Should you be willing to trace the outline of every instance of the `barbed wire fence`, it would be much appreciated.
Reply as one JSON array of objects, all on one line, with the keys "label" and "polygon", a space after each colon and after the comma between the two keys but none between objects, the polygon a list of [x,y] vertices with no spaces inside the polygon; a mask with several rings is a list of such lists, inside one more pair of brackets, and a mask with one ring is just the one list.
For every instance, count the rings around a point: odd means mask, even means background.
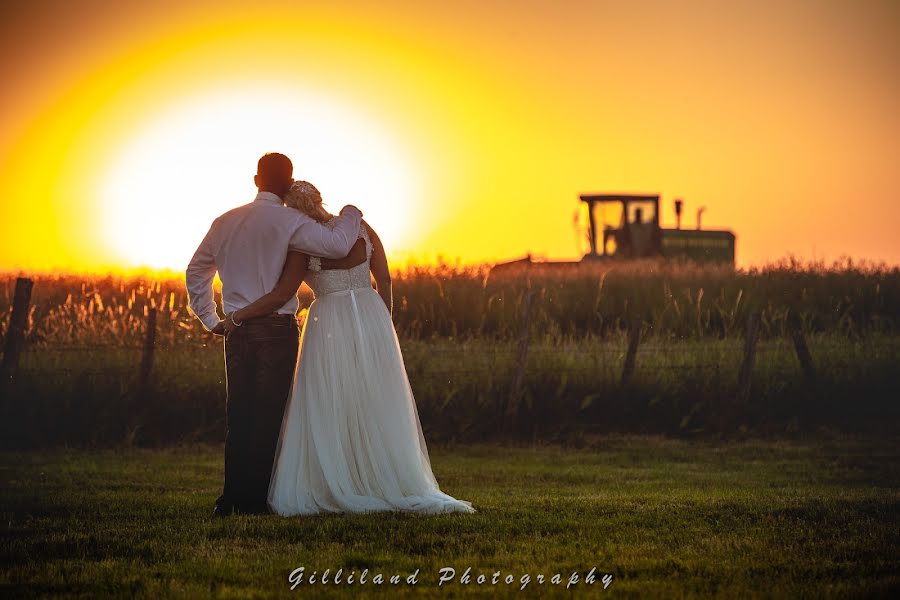
[{"label": "barbed wire fence", "polygon": [[[117,365],[84,364],[77,366],[56,365],[53,369],[60,373],[89,370],[95,372],[120,373],[134,370],[142,391],[149,385],[157,360],[157,307],[145,308],[143,340],[142,344],[112,343],[68,344],[61,346],[46,342],[27,347],[25,341],[26,320],[30,312],[29,303],[33,283],[28,278],[19,278],[16,283],[13,305],[6,334],[2,368],[2,385],[8,385],[20,371],[23,376],[31,371],[28,367],[20,368],[21,355],[33,352],[40,353],[44,356],[74,354],[84,355],[87,360],[91,353],[107,350],[136,354],[132,363]],[[672,353],[672,346],[642,339],[643,322],[634,318],[629,325],[626,348],[611,344],[605,346],[591,345],[589,352],[596,357],[609,369],[614,363],[618,365],[618,381],[625,386],[634,376],[635,371],[721,371],[724,355],[740,355],[740,369],[736,383],[739,396],[744,398],[749,394],[752,377],[759,356],[774,351],[784,352],[784,340],[770,340],[760,345],[759,335],[760,313],[754,312],[748,319],[743,339],[716,343],[715,354],[717,359],[702,363],[661,361],[658,357]],[[482,368],[485,374],[494,373],[497,364],[510,365],[511,378],[507,410],[512,415],[523,394],[530,366],[558,363],[560,355],[575,348],[556,347],[551,349],[535,347],[532,321],[533,293],[529,293],[523,305],[519,338],[508,349],[496,348],[491,350],[491,360],[484,360]],[[431,360],[427,372],[416,371],[415,378],[435,381],[458,375],[474,375],[479,369],[468,362],[462,367],[457,366],[460,349],[430,348],[427,353]],[[798,368],[809,385],[816,386],[818,374],[803,328],[798,326],[792,329],[788,342],[797,361],[793,364],[783,364],[783,373],[795,372]],[[559,375],[589,373],[597,370],[597,364],[566,365],[554,364],[555,370]],[[829,364],[829,368],[853,368],[848,364]],[[195,372],[203,366],[192,365],[184,368]],[[885,351],[894,350],[893,346],[885,345]],[[218,373],[223,370],[221,365],[214,368]],[[647,357],[655,358],[645,365]]]}]

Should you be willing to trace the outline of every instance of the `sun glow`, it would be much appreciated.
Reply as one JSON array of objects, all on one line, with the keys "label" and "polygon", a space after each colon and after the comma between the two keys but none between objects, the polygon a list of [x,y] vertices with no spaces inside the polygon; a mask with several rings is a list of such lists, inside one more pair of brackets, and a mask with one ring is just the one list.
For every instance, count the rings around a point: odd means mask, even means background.
[{"label": "sun glow", "polygon": [[237,88],[202,94],[170,107],[145,120],[123,148],[115,150],[109,168],[99,176],[105,243],[126,262],[160,268],[185,266],[213,219],[228,209],[251,201],[257,191],[252,183],[257,159],[265,152],[276,151],[288,155],[294,163],[294,178],[310,181],[320,189],[327,207],[335,214],[345,203],[359,205],[366,219],[385,240],[403,241],[406,213],[418,190],[411,166],[389,134],[334,98],[276,86],[255,83]]},{"label": "sun glow", "polygon": [[[350,202],[360,206],[387,246],[391,267],[459,260],[467,264],[536,257],[574,261],[584,253],[584,224],[571,222],[580,192],[660,192],[664,201],[663,226],[675,226],[670,200],[683,197],[688,216],[707,205],[703,226],[735,230],[739,266],[760,265],[788,254],[823,259],[846,255],[897,262],[900,177],[897,169],[900,84],[886,73],[900,73],[892,3],[840,3],[815,11],[781,2],[754,3],[754,11],[736,11],[728,4],[636,10],[630,3],[568,2],[522,7],[509,3],[352,2],[342,3],[264,0],[248,3],[201,0],[145,3],[53,0],[20,4],[5,14],[3,80],[8,83],[0,100],[0,270],[116,272],[150,267],[182,271],[214,216],[253,199],[253,168],[263,152],[280,151],[293,158],[296,176],[316,183],[333,211]],[[847,219],[848,199],[867,198],[860,218]],[[637,35],[649,41],[636,47],[629,42]]]}]

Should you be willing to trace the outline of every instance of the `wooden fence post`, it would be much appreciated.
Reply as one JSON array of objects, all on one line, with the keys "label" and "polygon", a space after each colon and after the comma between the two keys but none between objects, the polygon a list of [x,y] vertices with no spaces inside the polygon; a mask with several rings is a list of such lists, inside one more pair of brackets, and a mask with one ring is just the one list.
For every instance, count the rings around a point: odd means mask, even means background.
[{"label": "wooden fence post", "polygon": [[33,281],[27,278],[20,277],[16,279],[13,307],[8,328],[7,328],[2,366],[0,366],[0,373],[2,377],[0,384],[5,385],[9,383],[14,379],[18,366],[21,353],[24,346],[25,331],[27,324]]},{"label": "wooden fence post", "polygon": [[757,342],[758,338],[760,321],[760,312],[754,312],[749,315],[745,337],[744,356],[739,376],[738,385],[738,396],[741,401],[745,400],[749,398],[751,378],[752,373],[755,363]]},{"label": "wooden fence post", "polygon": [[529,289],[525,294],[522,313],[522,320],[518,348],[518,353],[515,372],[505,412],[505,430],[510,431],[518,415],[519,405],[524,394],[524,380],[530,340],[530,315],[534,291]]},{"label": "wooden fence post", "polygon": [[810,386],[815,387],[816,383],[816,373],[813,361],[802,328],[798,326],[791,329],[791,335],[796,353],[806,380]]},{"label": "wooden fence post", "polygon": [[642,320],[639,316],[631,320],[629,331],[629,340],[621,377],[621,384],[625,385],[630,379],[634,369],[636,360],[636,354],[640,339],[640,335],[642,324]]},{"label": "wooden fence post", "polygon": [[788,316],[788,326],[793,345],[805,379],[808,384],[814,389],[816,385],[816,373],[813,360],[809,350],[803,328],[803,320],[798,312],[791,310]]},{"label": "wooden fence post", "polygon": [[156,330],[157,312],[157,308],[148,308],[147,323],[143,348],[140,375],[140,392],[142,396],[146,394],[149,384],[150,376],[152,372],[154,360]]}]

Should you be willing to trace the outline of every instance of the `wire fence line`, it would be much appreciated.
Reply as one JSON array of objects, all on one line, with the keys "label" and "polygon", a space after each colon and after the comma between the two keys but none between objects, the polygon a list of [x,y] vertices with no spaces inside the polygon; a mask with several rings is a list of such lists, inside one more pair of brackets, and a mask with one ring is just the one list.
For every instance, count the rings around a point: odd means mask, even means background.
[{"label": "wire fence line", "polygon": [[[54,353],[77,353],[107,351],[129,351],[138,352],[143,350],[142,346],[111,343],[102,344],[64,345],[43,344],[30,346],[23,351],[23,355]],[[637,352],[643,354],[662,354],[680,350],[675,345],[681,343],[677,341],[666,345],[642,345]],[[758,353],[772,352],[789,349],[790,340],[775,340],[770,343],[760,342]],[[582,351],[583,346],[560,346],[550,350],[530,352],[534,355],[558,356],[561,353]],[[456,356],[466,351],[465,343],[460,343],[459,348],[446,348],[434,347],[429,349],[429,354],[436,355]],[[744,353],[743,342],[736,342],[730,346],[724,346],[711,339],[716,353]],[[626,349],[617,347],[599,347],[592,345],[589,351],[594,354],[622,354]],[[894,343],[875,342],[866,344],[867,349],[889,351],[897,349],[898,345]],[[170,350],[184,351],[193,349],[199,346],[183,345],[167,346],[159,344],[156,348],[163,351]],[[496,350],[490,352],[497,354],[515,354],[515,349],[506,351]],[[683,342],[701,344],[703,340],[691,340]],[[428,344],[428,341],[417,341],[416,344]],[[405,342],[401,341],[401,347]]]},{"label": "wire fence line", "polygon": [[[852,275],[823,287],[823,277],[786,282],[766,277],[720,284],[719,280],[645,276],[600,284],[596,281],[509,282],[513,288],[485,288],[463,279],[450,282],[443,293],[441,277],[429,276],[401,289],[394,323],[423,426],[436,439],[455,441],[496,439],[497,434],[552,438],[590,427],[599,430],[674,433],[750,430],[773,431],[823,423],[843,427],[850,422],[895,422],[899,406],[893,399],[900,384],[900,337],[898,333],[899,272],[864,281]],[[7,283],[5,305],[0,297],[0,349],[3,353],[0,402],[3,443],[30,447],[44,444],[155,443],[183,439],[221,440],[228,394],[223,341],[206,332],[187,309],[182,286],[151,285],[37,280],[36,302],[29,304],[30,281]]]},{"label": "wire fence line", "polygon": [[[60,346],[42,345],[29,347],[22,354],[19,372],[24,375],[48,372],[46,367],[34,367],[34,363],[51,363],[53,355],[78,358],[78,366],[54,365],[52,370],[62,373],[76,373],[83,372],[121,374],[131,371],[137,373],[144,347],[132,345],[96,344],[97,345]],[[443,361],[451,362],[469,353],[464,343],[455,348],[428,347],[426,357],[406,351],[407,368],[415,372],[417,378],[467,375],[492,373],[500,365],[514,366],[517,358],[517,348],[478,350],[478,360],[468,360],[463,367],[440,367]],[[642,345],[637,349],[635,369],[641,372],[662,372],[686,370],[701,371],[725,370],[735,366],[734,360],[743,356],[745,352],[743,341],[725,344],[717,343],[700,361],[682,360],[667,363],[681,354],[677,346],[657,344]],[[576,375],[594,373],[602,369],[614,369],[618,365],[610,359],[622,360],[628,351],[624,344],[606,346],[593,344],[587,349],[578,346],[555,349],[534,349],[528,353],[527,366],[541,370],[541,365],[550,365],[554,373]],[[205,372],[225,372],[220,348],[213,350],[208,345],[209,360],[178,366],[158,363],[169,349],[176,353],[186,352],[185,348],[156,348],[157,369],[169,376]],[[769,356],[786,358],[783,364],[762,363],[757,368],[770,372],[789,374],[798,372],[799,368],[789,340],[773,340],[759,343],[756,352],[758,358]],[[898,351],[898,345],[885,343],[866,344],[867,355]],[[121,352],[132,356],[123,358],[127,364],[109,365],[91,359]],[[829,360],[829,369],[854,369],[863,366],[858,362]],[[577,360],[591,364],[567,365],[559,364],[577,354]],[[416,348],[429,345],[424,342],[416,342]],[[419,366],[426,361],[427,367]]]},{"label": "wire fence line", "polygon": [[[582,376],[590,373],[619,372],[621,383],[626,383],[635,373],[663,373],[712,370],[719,377],[737,369],[739,388],[748,389],[753,370],[782,374],[799,373],[812,383],[816,378],[816,367],[803,328],[791,330],[790,337],[760,339],[761,312],[750,313],[742,338],[673,340],[654,336],[644,339],[646,328],[640,318],[631,319],[626,335],[578,340],[545,339],[533,329],[532,292],[527,293],[522,304],[518,339],[482,340],[470,348],[471,340],[401,340],[412,380],[429,381],[466,376],[507,377],[512,372],[512,395],[519,394],[525,378],[532,372],[549,373],[554,376]],[[15,375],[82,374],[136,375],[145,387],[152,375],[170,377],[201,373],[223,375],[221,357],[223,346],[221,339],[189,337],[181,342],[173,338],[160,339],[157,330],[157,307],[146,308],[142,338],[133,331],[120,343],[107,340],[94,342],[56,343],[49,339],[25,340],[31,283],[21,278],[17,283],[13,308],[5,341],[2,384],[6,384]],[[869,355],[883,351],[897,353],[896,344],[877,342],[866,344],[865,349]],[[864,365],[843,361],[828,361],[828,369],[861,369]],[[170,364],[169,352],[177,355],[177,365]],[[786,359],[773,365],[772,356]],[[687,355],[693,360],[676,360]],[[188,352],[191,360],[182,360]]]}]

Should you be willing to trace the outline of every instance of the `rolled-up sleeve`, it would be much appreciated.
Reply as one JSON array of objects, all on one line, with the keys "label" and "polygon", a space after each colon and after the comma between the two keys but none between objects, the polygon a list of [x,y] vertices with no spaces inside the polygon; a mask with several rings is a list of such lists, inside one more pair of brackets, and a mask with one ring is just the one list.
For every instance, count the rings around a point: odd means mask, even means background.
[{"label": "rolled-up sleeve", "polygon": [[201,321],[207,330],[211,330],[219,323],[213,291],[213,281],[217,270],[215,262],[216,242],[216,223],[215,221],[195,252],[186,270],[186,287],[190,309]]},{"label": "rolled-up sleeve", "polygon": [[309,218],[301,219],[290,240],[289,249],[307,253],[314,256],[337,259],[347,256],[358,238],[362,214],[356,207],[346,205],[336,220],[334,227],[330,228]]}]

